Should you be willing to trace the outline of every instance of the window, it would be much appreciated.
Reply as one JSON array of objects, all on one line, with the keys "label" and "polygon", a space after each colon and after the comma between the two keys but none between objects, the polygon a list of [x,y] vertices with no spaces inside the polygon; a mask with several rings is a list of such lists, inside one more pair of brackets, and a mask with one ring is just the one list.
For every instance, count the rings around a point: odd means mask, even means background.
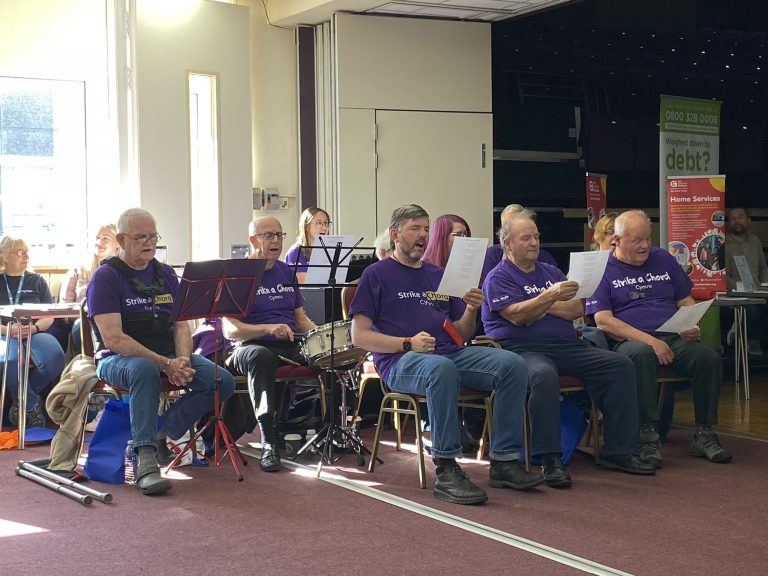
[{"label": "window", "polygon": [[0,234],[23,238],[29,246],[32,266],[57,264],[68,265],[79,260],[79,251],[90,242],[87,230],[84,84],[80,82],[0,77]]}]

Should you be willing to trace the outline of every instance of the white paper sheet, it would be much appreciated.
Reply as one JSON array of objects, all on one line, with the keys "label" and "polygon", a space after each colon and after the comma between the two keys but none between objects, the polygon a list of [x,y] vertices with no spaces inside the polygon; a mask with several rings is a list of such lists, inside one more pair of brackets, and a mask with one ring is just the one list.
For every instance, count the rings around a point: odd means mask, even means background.
[{"label": "white paper sheet", "polygon": [[[336,273],[336,283],[341,284],[345,283],[352,252],[351,248],[355,245],[355,237],[351,235],[327,235],[316,237],[314,242],[309,261],[309,265],[305,282],[307,284],[318,284],[329,285],[330,265],[335,251],[337,243],[341,242],[341,250],[339,260],[339,266]],[[323,249],[320,238],[322,238],[328,253]]]},{"label": "white paper sheet", "polygon": [[574,298],[586,298],[592,295],[603,278],[608,258],[610,251],[605,250],[603,251],[577,252],[570,255],[570,263],[567,278],[574,281],[578,282],[579,286],[578,290]]},{"label": "white paper sheet", "polygon": [[747,261],[745,255],[733,255],[733,258],[740,276],[742,285],[740,291],[751,292],[756,289],[753,276],[750,269]]},{"label": "white paper sheet", "polygon": [[690,306],[681,306],[676,313],[660,326],[656,332],[680,333],[695,327],[714,300],[710,299]]},{"label": "white paper sheet", "polygon": [[485,254],[488,243],[488,238],[456,237],[454,241],[445,271],[437,290],[438,293],[451,296],[462,297],[470,288],[479,286]]}]

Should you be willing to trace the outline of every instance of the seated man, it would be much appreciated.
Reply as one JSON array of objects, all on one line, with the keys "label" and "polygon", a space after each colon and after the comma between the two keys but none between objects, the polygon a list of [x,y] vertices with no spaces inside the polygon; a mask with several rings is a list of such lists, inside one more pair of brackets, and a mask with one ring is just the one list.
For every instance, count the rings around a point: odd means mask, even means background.
[{"label": "seated man", "polygon": [[488,500],[485,491],[470,481],[454,459],[462,454],[457,404],[461,385],[478,390],[496,390],[491,437],[490,486],[525,490],[539,485],[544,481],[540,476],[527,473],[519,461],[523,439],[522,412],[524,408],[526,373],[525,364],[519,356],[505,351],[483,347],[467,347],[457,344],[446,330],[447,322],[453,321],[461,339],[467,340],[474,331],[477,311],[482,303],[482,292],[476,288],[469,290],[462,299],[435,293],[443,274],[442,268],[421,261],[429,236],[429,217],[422,207],[409,205],[394,210],[389,228],[394,250],[391,256],[365,269],[351,305],[353,344],[373,352],[376,365],[383,379],[392,390],[426,396],[431,424],[432,454],[437,476],[433,494],[435,498],[458,504],[476,504]]},{"label": "seated man", "polygon": [[643,211],[634,210],[623,213],[616,219],[614,231],[615,250],[609,258],[604,277],[593,296],[587,300],[586,313],[593,314],[598,327],[605,332],[611,342],[612,349],[629,357],[635,366],[638,398],[640,458],[658,468],[662,465],[657,428],[659,419],[657,373],[657,364],[669,365],[677,372],[692,380],[696,428],[689,455],[705,458],[712,462],[730,462],[732,457],[721,445],[711,426],[717,422],[720,383],[722,379],[722,365],[718,353],[698,341],[700,334],[698,326],[680,334],[660,333],[656,330],[677,311],[677,307],[696,303],[690,295],[693,285],[674,257],[665,250],[651,246],[651,222]]},{"label": "seated man", "polygon": [[[749,231],[751,219],[748,213],[744,208],[737,207],[731,209],[728,215],[728,222],[729,232],[725,237],[725,262],[728,290],[735,290],[741,278],[734,256],[739,255],[744,256],[749,267],[756,289],[762,283],[768,282],[768,268],[762,245],[759,237]],[[765,324],[768,319],[768,307],[764,305],[752,305],[746,307],[749,340],[748,345],[749,353],[759,355],[768,349],[768,329]],[[732,310],[724,308],[724,313],[730,314],[732,320]],[[728,344],[732,344],[731,339],[733,333],[729,333]]]},{"label": "seated man", "polygon": [[303,362],[299,344],[294,338],[294,332],[306,332],[316,327],[304,312],[304,301],[300,291],[293,286],[293,268],[279,259],[283,248],[284,233],[278,220],[272,217],[265,216],[254,220],[249,227],[249,239],[252,249],[250,258],[267,260],[266,268],[259,287],[254,296],[250,311],[242,319],[222,318],[222,329],[225,336],[235,343],[225,361],[228,368],[238,374],[247,376],[249,392],[261,435],[262,446],[261,469],[266,472],[277,472],[281,466],[275,431],[275,375],[282,357],[297,362]]},{"label": "seated man", "polygon": [[642,463],[634,454],[637,450],[637,409],[634,370],[630,361],[618,354],[598,348],[577,337],[572,320],[583,316],[583,300],[574,299],[579,284],[569,280],[556,267],[537,261],[539,253],[539,236],[536,224],[523,214],[516,218],[507,220],[499,232],[500,241],[505,250],[505,257],[486,277],[483,288],[485,298],[482,309],[482,318],[486,334],[500,340],[504,348],[522,356],[527,362],[529,395],[528,406],[531,424],[531,454],[541,460],[544,478],[548,486],[562,489],[571,486],[572,480],[563,464],[560,438],[559,375],[579,377],[604,415],[605,443],[598,460],[602,466],[634,474],[655,474],[655,468]]},{"label": "seated man", "polygon": [[[487,249],[480,279],[484,279],[490,271],[503,259],[504,251],[500,244],[494,244]],[[537,215],[532,210],[525,208],[519,204],[508,204],[500,214],[500,219],[502,227],[509,220],[522,214],[535,221]],[[557,267],[557,263],[553,256],[545,250],[540,249],[539,254],[538,261]]]},{"label": "seated man", "polygon": [[[173,269],[154,258],[159,237],[153,216],[145,210],[134,208],[121,213],[117,226],[117,240],[120,246],[119,256],[108,259],[95,271],[87,289],[88,312],[94,329],[95,356],[98,376],[116,386],[129,390],[131,397],[130,417],[134,448],[137,454],[136,485],[143,494],[159,494],[171,489],[170,481],[161,477],[156,456],[157,448],[165,448],[165,437],[179,438],[204,414],[213,408],[214,364],[202,357],[191,354],[192,344],[190,329],[186,321],[168,322],[178,288],[178,279]],[[173,386],[187,387],[187,392],[171,405],[165,413],[162,429],[158,432],[157,425],[162,372]],[[220,400],[225,401],[234,391],[234,379],[226,370],[220,369]]]}]

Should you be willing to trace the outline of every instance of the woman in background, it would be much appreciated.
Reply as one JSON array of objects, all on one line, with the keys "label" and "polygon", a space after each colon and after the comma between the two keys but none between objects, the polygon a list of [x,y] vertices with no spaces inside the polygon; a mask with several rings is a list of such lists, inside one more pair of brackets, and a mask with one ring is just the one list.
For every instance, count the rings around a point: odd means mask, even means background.
[{"label": "woman in background", "polygon": [[[31,344],[31,362],[27,392],[26,413],[26,424],[28,428],[45,426],[45,421],[40,400],[40,393],[60,375],[64,367],[64,352],[55,337],[45,332],[51,325],[54,319],[47,318],[38,320],[28,325],[20,326],[15,323],[9,326],[4,323],[0,329],[0,362],[8,362],[6,388],[12,399],[12,404],[9,414],[9,420],[13,426],[17,426],[19,405],[18,390],[18,368],[19,342],[23,342],[25,347]],[[42,276],[26,271],[29,264],[28,246],[23,240],[4,236],[0,242],[0,305],[37,304],[49,304],[53,302],[48,285]],[[6,342],[10,338],[7,359],[6,356]]]},{"label": "woman in background", "polygon": [[619,214],[615,212],[609,212],[599,219],[595,225],[592,244],[594,250],[613,250],[614,225],[615,221]]},{"label": "woman in background", "polygon": [[[71,269],[62,282],[58,301],[67,303],[82,302],[85,297],[88,283],[93,273],[107,257],[117,256],[119,245],[116,238],[116,225],[110,223],[100,227],[96,236],[92,260],[86,264]],[[80,327],[80,320],[78,319],[72,324],[71,335],[71,343],[73,351],[78,354],[81,350]]]},{"label": "woman in background", "polygon": [[471,231],[467,222],[460,216],[453,214],[445,214],[437,218],[430,227],[429,240],[423,256],[422,260],[444,268],[446,266],[454,241],[455,237],[471,237]]},{"label": "woman in background", "polygon": [[332,223],[329,214],[325,211],[316,207],[311,207],[304,210],[300,217],[298,227],[299,231],[296,243],[290,247],[286,254],[285,261],[293,268],[295,264],[296,275],[298,283],[303,283],[306,278],[311,249],[317,236],[328,234]]}]

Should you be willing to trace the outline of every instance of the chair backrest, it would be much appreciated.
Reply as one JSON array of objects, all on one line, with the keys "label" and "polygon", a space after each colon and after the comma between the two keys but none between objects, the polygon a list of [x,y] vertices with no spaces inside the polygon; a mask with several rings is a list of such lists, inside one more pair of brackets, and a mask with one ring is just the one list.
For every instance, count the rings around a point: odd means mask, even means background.
[{"label": "chair backrest", "polygon": [[85,300],[81,303],[80,310],[80,328],[81,346],[82,354],[89,357],[93,357],[95,352],[94,347],[91,324],[87,314],[87,308]]},{"label": "chair backrest", "polygon": [[357,288],[356,284],[353,286],[346,286],[342,288],[341,295],[341,303],[343,319],[348,321],[349,317],[349,310]]}]

